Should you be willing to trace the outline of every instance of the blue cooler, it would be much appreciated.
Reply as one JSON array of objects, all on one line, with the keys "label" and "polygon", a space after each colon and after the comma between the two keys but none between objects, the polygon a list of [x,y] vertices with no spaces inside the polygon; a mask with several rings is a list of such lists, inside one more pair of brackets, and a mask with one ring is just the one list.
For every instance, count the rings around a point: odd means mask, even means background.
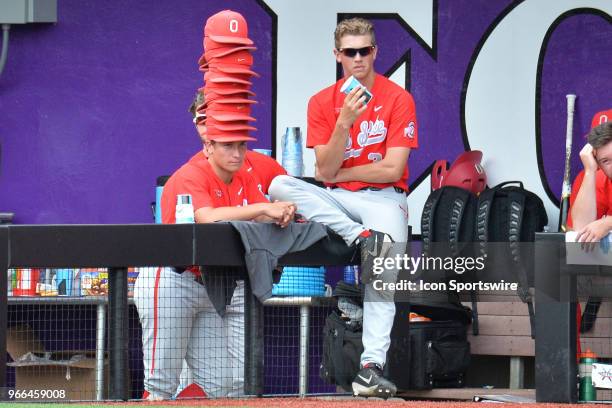
[{"label": "blue cooler", "polygon": [[284,267],[280,280],[278,284],[273,285],[272,295],[277,296],[325,296],[325,267],[305,267],[301,266],[297,267],[293,267]]}]

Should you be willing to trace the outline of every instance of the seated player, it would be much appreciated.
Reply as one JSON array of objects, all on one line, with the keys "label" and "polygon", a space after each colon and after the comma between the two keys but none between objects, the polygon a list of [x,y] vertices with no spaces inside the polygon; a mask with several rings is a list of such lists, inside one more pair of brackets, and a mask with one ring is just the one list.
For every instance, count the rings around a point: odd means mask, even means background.
[{"label": "seated player", "polygon": [[[199,268],[192,267],[185,270],[166,267],[161,267],[140,273],[135,285],[135,300],[142,328],[145,399],[155,400],[170,399],[176,392],[184,359],[192,372],[195,385],[203,396],[217,397],[241,395],[243,391],[244,349],[244,285],[239,283],[235,290],[223,318],[217,313],[207,293]],[[204,150],[199,152],[171,176],[164,188],[161,201],[163,223],[175,223],[175,209],[178,194],[191,194],[196,223],[204,223],[225,220],[251,220],[275,223],[284,228],[294,217],[295,206],[288,202],[268,202],[249,173],[244,168],[244,160],[247,149],[246,141],[255,139],[246,136],[210,136],[204,144]]]},{"label": "seated player", "polygon": [[[588,141],[579,154],[584,168],[575,179],[570,200],[570,215],[568,223],[578,234],[577,238],[578,242],[598,242],[612,230],[612,177],[612,122],[607,122],[600,119],[601,125],[594,119],[595,125],[587,135]],[[598,117],[606,116],[604,112],[595,116]]]}]

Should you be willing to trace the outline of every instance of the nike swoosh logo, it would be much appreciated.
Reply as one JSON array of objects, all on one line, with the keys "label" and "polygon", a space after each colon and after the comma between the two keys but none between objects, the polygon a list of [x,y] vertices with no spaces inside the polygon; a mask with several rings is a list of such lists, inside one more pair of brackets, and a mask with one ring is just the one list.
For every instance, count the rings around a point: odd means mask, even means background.
[{"label": "nike swoosh logo", "polygon": [[378,253],[376,251],[377,245],[378,247],[378,242],[377,237],[375,237],[375,241],[373,247],[375,249],[368,249],[368,254],[374,257],[378,257]]},{"label": "nike swoosh logo", "polygon": [[375,112],[377,112],[381,109],[382,109],[383,106],[382,105],[380,106],[376,106],[374,109]]},{"label": "nike swoosh logo", "polygon": [[358,377],[368,384],[370,383],[372,379],[372,375],[371,374],[369,378],[366,378],[360,375],[358,375]]},{"label": "nike swoosh logo", "polygon": [[247,60],[244,58],[240,58],[236,60],[239,62],[241,62]]}]

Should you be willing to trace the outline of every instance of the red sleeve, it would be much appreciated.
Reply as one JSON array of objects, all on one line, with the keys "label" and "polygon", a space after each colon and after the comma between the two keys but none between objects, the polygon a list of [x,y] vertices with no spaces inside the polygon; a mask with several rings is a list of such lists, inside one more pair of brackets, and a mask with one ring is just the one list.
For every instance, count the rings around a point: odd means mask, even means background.
[{"label": "red sleeve", "polygon": [[177,195],[182,194],[191,194],[194,211],[204,207],[213,207],[213,202],[209,192],[208,180],[203,177],[195,177],[194,173],[187,168],[182,168],[176,171],[165,185],[162,194],[162,222],[166,224],[175,224],[175,211]]},{"label": "red sleeve", "polygon": [[248,204],[265,203],[269,202],[264,195],[259,189],[257,183],[254,178],[247,174],[244,174],[243,179],[243,186],[245,187],[246,197]]},{"label": "red sleeve", "polygon": [[191,178],[182,180],[180,187],[176,186],[176,194],[191,194],[194,211],[206,207],[214,207],[214,203],[210,194],[209,180],[203,176],[198,179]]},{"label": "red sleeve", "polygon": [[596,183],[597,212],[598,220],[609,213],[610,206],[612,198],[610,195],[612,192],[609,187],[611,183],[607,176],[602,170],[598,170],[597,174]]},{"label": "red sleeve", "polygon": [[[307,116],[307,140],[306,147],[311,148],[320,145],[326,145],[333,131],[328,119],[327,119],[323,108],[320,101],[320,94],[317,94],[309,100]],[[332,106],[328,109],[334,109]],[[330,104],[333,101],[329,101]]]},{"label": "red sleeve", "polygon": [[262,176],[262,181],[263,185],[262,186],[264,194],[268,194],[269,187],[271,183],[274,178],[280,175],[286,175],[287,173],[285,169],[275,160],[271,158],[266,157],[265,173]]},{"label": "red sleeve", "polygon": [[418,136],[415,104],[411,95],[407,92],[402,92],[398,97],[395,102],[391,118],[387,132],[387,140],[386,144],[387,148],[392,147],[401,147],[418,148]]},{"label": "red sleeve", "polygon": [[265,155],[255,152],[249,151],[247,154],[252,167],[252,172],[260,181],[262,185],[262,190],[264,194],[268,194],[268,190],[271,183],[274,178],[279,175],[285,175],[287,174],[284,168],[274,159]]}]

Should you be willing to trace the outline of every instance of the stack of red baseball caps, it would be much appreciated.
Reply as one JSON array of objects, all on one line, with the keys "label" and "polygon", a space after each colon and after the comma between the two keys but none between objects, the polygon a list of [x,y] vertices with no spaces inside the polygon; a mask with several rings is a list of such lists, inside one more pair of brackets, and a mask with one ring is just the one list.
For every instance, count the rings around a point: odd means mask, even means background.
[{"label": "stack of red baseball caps", "polygon": [[251,115],[251,106],[257,102],[248,96],[256,96],[250,89],[252,83],[249,79],[259,75],[251,70],[253,59],[250,51],[257,49],[253,45],[253,41],[248,38],[248,27],[245,18],[239,13],[229,10],[224,10],[210,17],[207,21],[204,28],[204,52],[198,62],[200,69],[204,74],[205,85],[202,89],[205,97],[204,104],[198,107],[198,113],[206,115],[205,123],[209,140],[228,141],[257,140],[250,136],[249,132],[257,129],[248,123],[256,120]]}]

